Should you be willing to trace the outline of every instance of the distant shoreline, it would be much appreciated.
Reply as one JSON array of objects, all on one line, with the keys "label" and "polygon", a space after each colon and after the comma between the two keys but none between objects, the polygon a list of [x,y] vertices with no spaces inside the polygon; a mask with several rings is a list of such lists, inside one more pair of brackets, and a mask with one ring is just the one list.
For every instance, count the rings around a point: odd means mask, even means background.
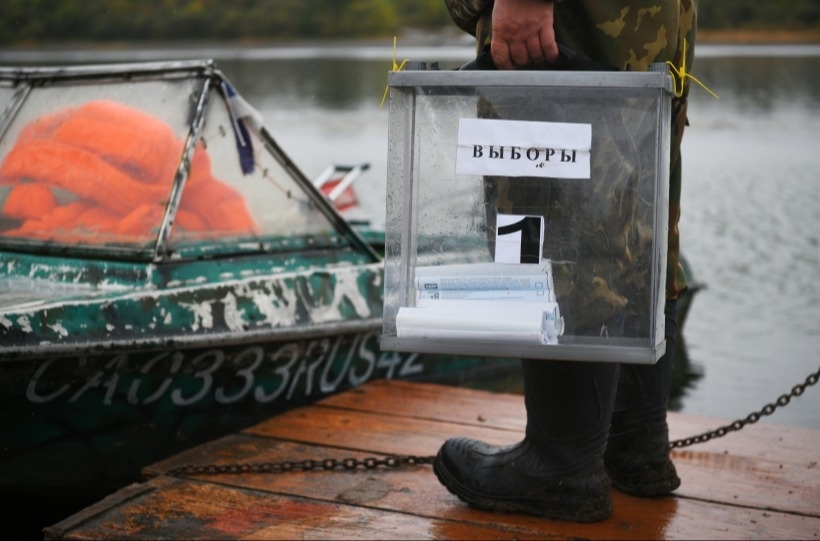
[{"label": "distant shoreline", "polygon": [[[148,47],[187,48],[200,46],[215,47],[267,47],[318,46],[324,44],[344,45],[353,47],[362,46],[382,45],[389,41],[392,45],[392,37],[383,36],[351,40],[299,40],[279,41],[273,40],[209,41],[155,41],[151,40],[122,42],[93,41],[89,42],[77,41],[35,43],[23,43],[0,45],[0,51],[45,50],[72,48],[94,50],[120,50],[132,47]],[[700,28],[697,33],[697,43],[714,44],[820,44],[820,29],[792,30],[738,30],[726,29],[718,30]],[[465,33],[448,28],[437,32],[414,29],[406,29],[398,34],[398,45],[404,46],[469,45],[471,37]]]},{"label": "distant shoreline", "polygon": [[[269,40],[217,41],[154,41],[30,43],[0,46],[0,65],[103,63],[110,63],[178,60],[188,58],[209,58],[216,60],[337,57],[355,57],[388,60],[394,55],[393,36],[356,40],[304,40],[282,41]],[[697,42],[701,56],[742,55],[756,54],[807,55],[818,56],[820,45],[820,29],[809,31],[764,31],[698,30]],[[398,55],[420,54],[417,49],[423,49],[426,55],[432,55],[442,61],[457,59],[462,60],[474,53],[474,39],[465,33],[448,30],[439,33],[413,30],[402,32],[397,36]]]}]

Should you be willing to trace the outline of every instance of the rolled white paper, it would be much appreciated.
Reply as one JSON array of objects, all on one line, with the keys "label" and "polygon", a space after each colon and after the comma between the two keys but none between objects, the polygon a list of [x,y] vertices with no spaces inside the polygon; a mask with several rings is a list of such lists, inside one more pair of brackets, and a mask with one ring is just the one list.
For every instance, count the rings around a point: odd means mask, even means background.
[{"label": "rolled white paper", "polygon": [[530,344],[557,344],[557,338],[562,332],[563,323],[556,303],[527,303],[492,300],[487,301],[475,300],[452,300],[444,302],[436,301],[420,301],[417,307],[400,307],[396,318],[397,338],[409,338],[466,340],[477,341],[505,341]]}]

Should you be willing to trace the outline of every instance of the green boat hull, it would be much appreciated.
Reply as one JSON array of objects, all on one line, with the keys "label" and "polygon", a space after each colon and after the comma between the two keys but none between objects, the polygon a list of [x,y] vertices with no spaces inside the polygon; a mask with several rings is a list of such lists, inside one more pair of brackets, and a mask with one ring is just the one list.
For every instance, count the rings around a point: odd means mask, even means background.
[{"label": "green boat hull", "polygon": [[139,480],[140,468],[202,442],[233,433],[278,413],[376,379],[389,378],[451,382],[504,370],[513,361],[428,356],[379,352],[379,328],[352,333],[268,343],[264,342],[199,348],[175,348],[21,360],[2,364],[0,394],[3,398],[0,432],[5,435],[0,455],[0,476],[3,492],[97,497]]}]

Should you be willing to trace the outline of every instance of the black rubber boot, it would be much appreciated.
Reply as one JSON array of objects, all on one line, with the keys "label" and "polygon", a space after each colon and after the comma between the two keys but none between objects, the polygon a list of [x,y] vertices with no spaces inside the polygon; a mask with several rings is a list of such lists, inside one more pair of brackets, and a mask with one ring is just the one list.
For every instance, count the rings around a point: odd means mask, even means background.
[{"label": "black rubber boot", "polygon": [[617,382],[618,364],[522,360],[527,423],[525,440],[511,446],[497,447],[475,440],[456,438],[445,441],[434,462],[434,470],[440,481],[451,492],[467,503],[481,509],[504,512],[518,512],[549,518],[580,522],[593,522],[608,518],[612,511],[611,484],[602,463]]},{"label": "black rubber boot", "polygon": [[627,494],[642,497],[654,497],[668,494],[680,486],[680,480],[669,455],[669,440],[667,418],[670,382],[677,336],[677,322],[675,316],[675,302],[667,303],[665,324],[666,352],[655,365],[621,365],[614,412],[605,457],[605,466],[614,486]]}]

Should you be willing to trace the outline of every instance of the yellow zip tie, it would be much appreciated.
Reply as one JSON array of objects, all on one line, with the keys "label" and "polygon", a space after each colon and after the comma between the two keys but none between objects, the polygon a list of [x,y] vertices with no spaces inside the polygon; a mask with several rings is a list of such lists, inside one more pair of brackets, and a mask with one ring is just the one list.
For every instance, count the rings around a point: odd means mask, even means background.
[{"label": "yellow zip tie", "polygon": [[[400,65],[397,64],[396,50],[397,44],[397,39],[394,35],[393,51],[392,70],[395,71],[401,71],[405,66],[409,59],[404,59]],[[381,109],[385,102],[387,98],[389,90],[389,84],[385,89],[385,91],[381,103],[379,107]]]},{"label": "yellow zip tie", "polygon": [[[686,60],[687,42],[684,38],[684,46],[682,64],[680,68],[677,67],[670,61],[665,62],[670,66],[670,70],[677,76],[677,78],[673,77],[673,84],[675,97],[680,98],[683,94],[684,82],[687,77],[699,85],[711,95],[718,100],[719,96],[711,90],[703,83],[694,76],[687,72],[686,71]],[[678,88],[678,79],[680,80],[680,88]]]}]

